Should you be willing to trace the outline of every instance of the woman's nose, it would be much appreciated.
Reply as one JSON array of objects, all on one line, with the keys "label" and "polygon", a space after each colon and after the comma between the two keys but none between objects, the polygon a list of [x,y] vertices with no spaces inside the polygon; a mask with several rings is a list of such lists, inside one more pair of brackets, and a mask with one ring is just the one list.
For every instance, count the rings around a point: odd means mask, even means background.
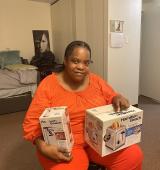
[{"label": "woman's nose", "polygon": [[78,62],[77,68],[82,69],[86,68],[85,67],[85,64],[80,62],[79,64]]}]

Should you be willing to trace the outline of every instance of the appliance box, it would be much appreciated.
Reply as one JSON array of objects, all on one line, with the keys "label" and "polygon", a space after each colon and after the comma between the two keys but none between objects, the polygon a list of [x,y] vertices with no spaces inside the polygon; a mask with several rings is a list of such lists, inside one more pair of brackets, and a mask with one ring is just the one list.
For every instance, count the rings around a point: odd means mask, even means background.
[{"label": "appliance box", "polygon": [[74,143],[72,134],[70,126],[69,116],[66,105],[61,107],[58,107],[46,108],[42,114],[39,119],[44,139],[47,144],[55,145],[58,147],[63,148],[69,153],[71,152],[73,144]]},{"label": "appliance box", "polygon": [[141,141],[141,134],[142,124],[143,114],[143,110],[140,109],[133,106],[131,106],[127,109],[119,112],[115,112],[113,106],[111,105],[107,105],[99,107],[98,107],[86,110],[85,125],[85,139],[88,144],[98,153],[102,156],[108,155],[131,145],[137,143]]}]

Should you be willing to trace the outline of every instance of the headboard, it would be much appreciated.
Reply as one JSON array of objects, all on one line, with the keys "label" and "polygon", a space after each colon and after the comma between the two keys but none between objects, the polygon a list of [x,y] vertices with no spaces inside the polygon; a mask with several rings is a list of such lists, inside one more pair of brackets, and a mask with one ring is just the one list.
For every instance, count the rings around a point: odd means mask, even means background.
[{"label": "headboard", "polygon": [[21,64],[22,62],[20,55],[20,51],[16,50],[10,50],[8,51],[0,51],[0,68],[3,69],[5,69],[3,68],[7,65],[17,64]]}]

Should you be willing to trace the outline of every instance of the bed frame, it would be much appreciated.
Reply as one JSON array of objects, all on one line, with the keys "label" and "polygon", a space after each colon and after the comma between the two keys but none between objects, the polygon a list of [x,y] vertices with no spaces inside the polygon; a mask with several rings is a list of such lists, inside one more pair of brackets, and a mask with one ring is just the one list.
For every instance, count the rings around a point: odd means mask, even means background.
[{"label": "bed frame", "polygon": [[12,113],[14,112],[23,111],[27,110],[32,99],[31,92],[26,92],[28,93],[24,93],[16,96],[13,96],[5,98],[0,98],[0,114]]}]

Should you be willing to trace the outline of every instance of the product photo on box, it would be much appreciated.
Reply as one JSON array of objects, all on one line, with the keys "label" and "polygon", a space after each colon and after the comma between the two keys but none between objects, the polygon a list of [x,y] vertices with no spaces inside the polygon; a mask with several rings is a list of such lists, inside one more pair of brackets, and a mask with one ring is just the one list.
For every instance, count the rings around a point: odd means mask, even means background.
[{"label": "product photo on box", "polygon": [[39,119],[44,139],[47,144],[56,145],[57,147],[64,148],[70,155],[72,148],[74,142],[73,137],[70,126],[69,114],[68,113],[66,105],[61,107],[56,107],[46,108],[42,114]]},{"label": "product photo on box", "polygon": [[86,110],[85,125],[85,139],[88,144],[98,153],[102,156],[108,155],[131,145],[137,143],[141,141],[142,122],[143,118],[143,110],[140,109],[133,106],[131,106],[127,109],[119,112],[115,112],[113,106],[111,105],[104,105],[106,106],[102,106],[94,108],[88,109]]}]

